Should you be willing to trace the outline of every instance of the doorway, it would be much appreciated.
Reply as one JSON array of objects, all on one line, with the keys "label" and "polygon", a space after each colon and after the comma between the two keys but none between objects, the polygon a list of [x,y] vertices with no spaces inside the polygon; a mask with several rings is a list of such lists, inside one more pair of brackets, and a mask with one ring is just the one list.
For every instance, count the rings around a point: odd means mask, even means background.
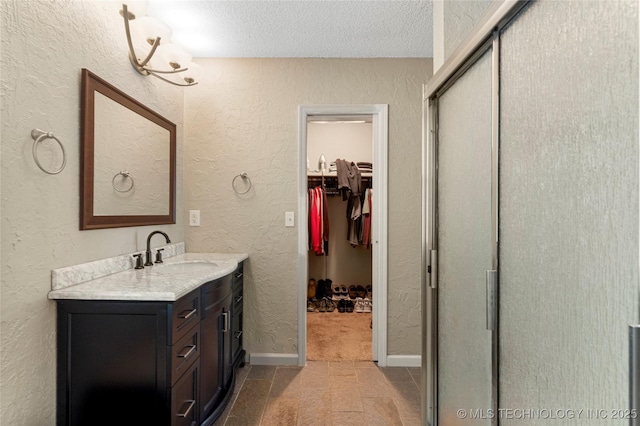
[{"label": "doorway", "polygon": [[[309,279],[314,278],[317,287],[321,278],[329,293],[333,280],[328,286],[325,280],[336,265],[330,265],[329,256],[320,256],[314,259],[309,258],[317,255],[308,249],[310,244],[308,223],[309,213],[309,168],[316,179],[319,174],[321,184],[325,174],[319,163],[319,156],[312,149],[308,151],[309,121],[314,122],[314,126],[326,121],[333,125],[338,123],[365,124],[369,121],[371,136],[371,152],[373,168],[367,177],[369,185],[377,190],[371,200],[371,211],[377,213],[371,215],[370,230],[371,238],[370,253],[370,293],[367,294],[367,285],[362,285],[365,292],[363,299],[368,296],[375,301],[371,306],[371,318],[368,325],[371,331],[371,353],[368,359],[377,361],[379,366],[386,366],[386,356],[387,232],[386,226],[387,208],[387,105],[356,105],[300,106],[299,111],[299,139],[298,258],[298,331],[298,365],[305,365],[307,358],[307,313],[309,297]],[[352,299],[348,294],[350,284],[336,281],[339,292],[342,285],[347,292],[347,298]],[[328,173],[334,158],[325,157],[325,168]],[[361,263],[369,255],[365,251],[360,253]],[[335,315],[340,315],[338,301],[335,301]],[[336,205],[331,211],[339,211],[344,206]],[[338,204],[341,197],[336,197],[332,204]],[[343,315],[357,315],[353,305],[354,313],[347,312]]]}]

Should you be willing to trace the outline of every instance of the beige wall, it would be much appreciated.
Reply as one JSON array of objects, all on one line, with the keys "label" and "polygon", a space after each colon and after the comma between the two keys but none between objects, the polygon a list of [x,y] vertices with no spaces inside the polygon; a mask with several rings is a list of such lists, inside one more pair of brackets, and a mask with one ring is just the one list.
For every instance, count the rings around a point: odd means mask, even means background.
[{"label": "beige wall", "polygon": [[[2,107],[1,140],[1,258],[2,278],[1,296],[0,425],[55,425],[56,308],[54,302],[47,299],[52,269],[143,249],[148,232],[158,228],[165,230],[175,242],[183,240],[182,207],[182,146],[183,90],[137,74],[128,62],[123,24],[118,12],[119,2],[39,1],[1,1],[0,5],[2,73],[1,78]],[[105,230],[79,231],[80,68],[87,68],[177,124],[178,128],[178,198],[177,225],[157,227],[140,227]],[[67,150],[67,166],[58,176],[47,175],[38,169],[32,157],[30,131],[36,127],[55,133]]]},{"label": "beige wall", "polygon": [[[389,182],[388,354],[420,355],[421,143],[422,85],[430,76],[432,66],[430,59],[208,59],[199,61],[208,77],[197,89],[185,92],[185,209],[201,209],[201,227],[185,229],[187,251],[241,251],[250,253],[246,275],[245,315],[246,345],[250,353],[297,353],[297,228],[284,228],[284,212],[297,210],[298,106],[302,104],[389,104]],[[246,171],[254,184],[246,195],[236,195],[231,187],[232,178]]]}]

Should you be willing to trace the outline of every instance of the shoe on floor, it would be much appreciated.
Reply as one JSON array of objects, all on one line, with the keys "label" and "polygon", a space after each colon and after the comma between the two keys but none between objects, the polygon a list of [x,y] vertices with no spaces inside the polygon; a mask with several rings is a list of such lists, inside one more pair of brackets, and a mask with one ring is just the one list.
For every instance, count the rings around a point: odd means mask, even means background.
[{"label": "shoe on floor", "polygon": [[372,306],[371,301],[367,298],[366,297],[363,301],[363,312],[366,312],[371,313],[372,311]]},{"label": "shoe on floor", "polygon": [[359,297],[358,296],[355,300],[354,305],[354,311],[358,313],[360,313],[364,312],[364,306],[363,299]]},{"label": "shoe on floor", "polygon": [[372,287],[373,286],[370,285],[366,286],[366,293],[368,294],[365,296],[371,300],[372,300]]},{"label": "shoe on floor", "polygon": [[332,312],[336,309],[336,305],[334,301],[333,300],[329,298],[325,298],[326,313],[327,312]]},{"label": "shoe on floor", "polygon": [[316,295],[316,283],[315,279],[311,278],[310,278],[308,282],[308,296],[307,294],[308,299],[311,299],[315,297]]},{"label": "shoe on floor", "polygon": [[346,311],[346,300],[342,299],[340,300],[339,300],[337,308],[339,313],[345,313]]},{"label": "shoe on floor", "polygon": [[348,290],[347,290],[346,286],[342,285],[340,287],[340,298],[343,299],[347,299],[349,296]]},{"label": "shoe on floor", "polygon": [[319,301],[325,296],[325,280],[321,279],[317,282],[316,288],[316,292],[314,297]]},{"label": "shoe on floor", "polygon": [[354,305],[353,301],[349,300],[345,300],[346,304],[346,312],[348,312],[350,313],[354,311]]},{"label": "shoe on floor", "polygon": [[350,299],[354,299],[358,296],[355,285],[351,285],[348,289],[348,295]]},{"label": "shoe on floor", "polygon": [[307,307],[307,312],[314,312],[315,310],[315,305],[312,300],[308,300]]},{"label": "shoe on floor", "polygon": [[333,300],[339,300],[341,295],[340,286],[337,284],[332,284],[332,290]]}]

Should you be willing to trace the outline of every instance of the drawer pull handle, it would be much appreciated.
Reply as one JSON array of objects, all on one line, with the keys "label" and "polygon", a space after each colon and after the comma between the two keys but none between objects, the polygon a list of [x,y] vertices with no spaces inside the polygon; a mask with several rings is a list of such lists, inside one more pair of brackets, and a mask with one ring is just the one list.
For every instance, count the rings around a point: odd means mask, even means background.
[{"label": "drawer pull handle", "polygon": [[186,410],[182,413],[177,413],[176,416],[179,417],[184,417],[186,418],[190,411],[191,411],[195,404],[195,400],[188,400],[184,402],[188,402],[189,404]]},{"label": "drawer pull handle", "polygon": [[242,301],[243,300],[243,296],[242,295],[236,298],[235,299],[235,303],[238,303]]},{"label": "drawer pull handle", "polygon": [[243,277],[243,273],[241,272],[242,273],[238,273],[235,275],[235,279],[238,279]]},{"label": "drawer pull handle", "polygon": [[185,348],[188,347],[189,348],[187,352],[185,353],[181,353],[177,355],[180,358],[184,358],[186,359],[190,357],[196,350],[196,345],[190,345],[185,347]]},{"label": "drawer pull handle", "polygon": [[227,332],[229,331],[229,313],[225,312],[221,315],[223,315],[223,329],[222,331],[226,333]]},{"label": "drawer pull handle", "polygon": [[190,311],[186,312],[187,311],[184,311],[178,315],[178,318],[183,319],[188,319],[190,318],[197,313],[197,309],[195,308]]},{"label": "drawer pull handle", "polygon": [[236,332],[234,337],[236,338],[234,339],[240,339],[241,335],[242,337],[243,331],[238,331],[239,332]]}]

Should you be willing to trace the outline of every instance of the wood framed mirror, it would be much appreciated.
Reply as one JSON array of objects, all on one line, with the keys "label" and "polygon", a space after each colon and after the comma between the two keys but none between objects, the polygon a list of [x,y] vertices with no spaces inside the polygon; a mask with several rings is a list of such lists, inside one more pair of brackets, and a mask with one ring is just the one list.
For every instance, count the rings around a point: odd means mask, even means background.
[{"label": "wood framed mirror", "polygon": [[86,69],[82,69],[81,94],[82,127],[80,196],[81,200],[80,229],[84,230],[147,225],[175,224],[176,140],[176,125]]}]

